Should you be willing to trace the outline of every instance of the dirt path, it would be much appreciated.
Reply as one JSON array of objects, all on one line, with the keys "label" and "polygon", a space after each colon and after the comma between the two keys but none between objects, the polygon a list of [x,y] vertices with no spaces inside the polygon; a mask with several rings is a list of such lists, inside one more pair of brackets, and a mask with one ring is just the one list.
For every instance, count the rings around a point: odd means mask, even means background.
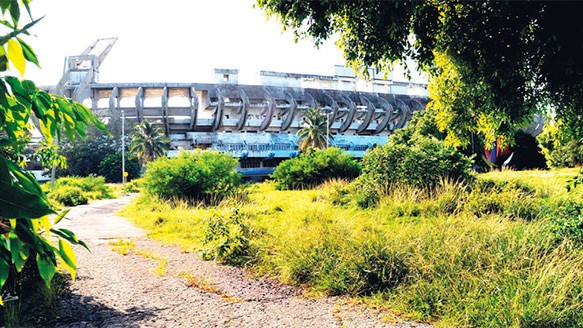
[{"label": "dirt path", "polygon": [[[182,254],[177,247],[163,246],[145,237],[145,232],[113,214],[130,200],[126,198],[101,201],[75,208],[67,215],[73,220],[64,220],[61,226],[70,228],[90,246],[91,253],[78,249],[78,279],[64,295],[60,304],[62,318],[53,326],[60,327],[423,327],[415,324],[390,324],[382,322],[380,314],[352,306],[343,298],[329,298],[314,300],[303,297],[297,289],[261,279],[252,278],[243,270],[200,260],[197,254]],[[132,239],[135,245],[127,256],[113,251],[109,242],[120,239]]]}]

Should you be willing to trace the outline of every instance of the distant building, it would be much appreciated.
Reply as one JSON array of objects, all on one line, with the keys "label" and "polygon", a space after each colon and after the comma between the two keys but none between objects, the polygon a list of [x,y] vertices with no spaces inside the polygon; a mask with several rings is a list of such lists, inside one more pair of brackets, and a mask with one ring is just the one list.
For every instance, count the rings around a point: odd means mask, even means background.
[{"label": "distant building", "polygon": [[296,134],[302,125],[302,118],[306,109],[313,107],[321,108],[328,115],[330,132],[334,137],[334,146],[342,148],[357,157],[361,157],[368,148],[386,143],[390,134],[405,125],[415,111],[423,110],[427,103],[427,84],[423,82],[408,82],[391,73],[386,75],[369,72],[370,80],[358,79],[352,70],[336,65],[334,75],[314,75],[265,71],[260,72],[258,85],[239,84],[239,69],[214,69],[215,83],[124,83],[102,84],[97,81],[99,65],[116,39],[100,39],[80,56],[75,56],[67,58],[64,76],[52,90],[84,103],[107,122],[115,134],[121,131],[121,116],[125,118],[124,129],[129,132],[137,122],[148,120],[162,127],[171,140],[171,150],[167,154],[174,157],[179,150],[212,149],[227,152],[240,159],[240,170],[248,175],[264,175],[270,173],[278,163],[298,154]]}]

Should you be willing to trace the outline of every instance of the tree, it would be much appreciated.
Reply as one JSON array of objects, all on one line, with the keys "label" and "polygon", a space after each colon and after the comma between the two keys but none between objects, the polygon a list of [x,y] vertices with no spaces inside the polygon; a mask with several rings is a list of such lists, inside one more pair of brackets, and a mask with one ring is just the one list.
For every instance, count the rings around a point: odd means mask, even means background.
[{"label": "tree", "polygon": [[[105,156],[103,160],[99,162],[98,169],[99,176],[103,176],[108,183],[118,183],[122,182],[122,156],[121,152],[115,152],[106,156]],[[138,159],[134,156],[130,156],[125,159],[125,169],[128,174],[126,178],[127,181],[130,181],[134,179],[139,178],[141,171],[141,167]]]},{"label": "tree", "polygon": [[[9,276],[21,271],[28,260],[36,260],[38,272],[44,281],[49,284],[56,271],[58,256],[65,268],[69,270],[74,278],[76,271],[76,260],[71,244],[87,246],[68,229],[54,229],[54,224],[58,223],[67,212],[63,212],[52,221],[47,215],[55,213],[48,204],[47,198],[34,177],[26,172],[6,154],[20,155],[30,141],[31,119],[35,119],[38,123],[45,145],[52,145],[54,138],[60,139],[64,136],[73,141],[77,135],[84,137],[88,126],[93,124],[105,130],[104,125],[92,115],[88,108],[63,97],[49,94],[37,88],[33,82],[6,75],[9,63],[23,76],[27,62],[38,65],[38,59],[32,48],[26,44],[22,38],[29,35],[29,29],[39,21],[32,18],[28,0],[22,1],[0,1],[0,13],[5,34],[0,37],[0,120],[0,285],[5,292],[13,294],[15,290],[6,290],[6,282]],[[59,159],[53,148],[47,146],[44,158],[45,164],[51,165]],[[19,25],[26,15],[21,15],[25,10],[31,21],[20,28]],[[59,241],[57,246],[49,239],[49,235]]]},{"label": "tree", "polygon": [[505,1],[443,1],[435,0],[413,1],[394,0],[378,1],[346,1],[342,0],[316,1],[257,0],[258,6],[279,19],[284,26],[293,30],[297,37],[312,37],[317,45],[337,32],[339,36],[338,44],[348,62],[366,72],[367,67],[383,69],[398,61],[406,63],[408,58],[412,58],[431,75],[430,86],[431,107],[436,109],[436,120],[440,129],[447,132],[447,143],[458,146],[468,144],[471,133],[481,135],[488,144],[499,136],[508,142],[515,130],[528,124],[536,113],[543,113],[549,108],[554,108],[559,119],[569,125],[575,135],[583,135],[583,60],[583,33],[583,21],[579,17],[583,11],[583,2]]},{"label": "tree", "polygon": [[332,138],[328,134],[326,115],[318,108],[309,108],[306,112],[303,118],[303,125],[297,134],[300,151],[304,152],[311,148],[321,149],[326,148],[327,144]]},{"label": "tree", "polygon": [[103,135],[102,136],[90,137],[83,141],[73,143],[62,147],[61,151],[67,160],[67,167],[59,172],[59,175],[69,175],[85,177],[94,174],[100,174],[99,165],[108,155],[115,154],[119,148],[114,139],[111,136]]},{"label": "tree", "polygon": [[168,151],[168,145],[169,141],[160,128],[155,128],[150,121],[145,120],[135,126],[130,145],[130,151],[135,154],[139,158],[141,165],[151,161],[157,157],[164,156],[167,149]]}]

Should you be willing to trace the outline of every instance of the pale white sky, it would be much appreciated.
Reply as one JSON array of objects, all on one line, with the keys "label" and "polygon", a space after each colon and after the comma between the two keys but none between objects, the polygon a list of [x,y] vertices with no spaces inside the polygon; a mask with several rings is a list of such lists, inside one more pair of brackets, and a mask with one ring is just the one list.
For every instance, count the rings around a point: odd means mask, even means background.
[{"label": "pale white sky", "polygon": [[100,82],[213,82],[213,68],[236,68],[240,70],[240,83],[252,83],[259,70],[267,70],[314,74],[333,74],[333,65],[345,63],[340,52],[331,41],[316,50],[311,41],[302,41],[294,44],[292,32],[282,32],[282,26],[273,18],[268,21],[262,9],[253,8],[254,0],[166,0],[162,1],[144,0],[38,0],[31,3],[34,18],[46,17],[31,30],[36,36],[25,39],[36,50],[41,63],[41,71],[28,64],[25,78],[33,80],[39,85],[52,85],[57,83],[62,73],[65,56],[78,55],[96,39],[107,37],[119,37],[117,42],[100,68]]}]

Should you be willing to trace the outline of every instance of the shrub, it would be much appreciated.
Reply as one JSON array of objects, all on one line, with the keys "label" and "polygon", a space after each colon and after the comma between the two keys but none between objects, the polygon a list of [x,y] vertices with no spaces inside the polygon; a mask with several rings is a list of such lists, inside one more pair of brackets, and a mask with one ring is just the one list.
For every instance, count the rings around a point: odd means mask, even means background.
[{"label": "shrub", "polygon": [[386,145],[372,149],[366,153],[363,159],[363,174],[367,176],[367,183],[373,183],[377,186],[387,187],[396,184],[410,185],[417,187],[436,187],[441,180],[471,180],[470,170],[472,162],[469,158],[456,151],[452,147],[447,147],[444,143],[433,138],[419,137],[410,142],[402,143],[390,142]]},{"label": "shrub", "polygon": [[140,179],[133,179],[133,180],[125,184],[123,191],[126,193],[137,193],[141,191],[143,187],[143,181]]},{"label": "shrub", "polygon": [[176,158],[159,158],[149,164],[143,178],[143,183],[145,190],[148,194],[157,196],[163,199],[170,200],[175,198],[190,202],[200,202],[216,204],[226,197],[236,194],[241,185],[241,175],[235,171],[237,160],[229,155],[210,151],[200,152],[183,152]]},{"label": "shrub", "polygon": [[61,178],[55,181],[55,190],[65,186],[69,186],[76,187],[80,188],[86,197],[91,200],[112,198],[111,191],[109,187],[105,185],[105,181],[104,177],[86,176],[88,177],[69,177]]},{"label": "shrub", "polygon": [[252,233],[248,226],[244,222],[242,217],[237,209],[233,209],[228,219],[216,214],[210,217],[205,220],[205,234],[203,244],[205,248],[201,253],[203,260],[214,260],[231,265],[242,266],[247,264],[255,260],[253,248],[250,244]]},{"label": "shrub", "polygon": [[278,165],[273,173],[270,177],[274,179],[276,183],[276,187],[281,190],[290,189],[301,189],[314,187],[330,179],[353,179],[359,175],[361,168],[359,163],[349,154],[338,148],[331,148],[323,150],[316,150],[312,149],[305,153],[300,154],[300,156],[285,161]]},{"label": "shrub", "polygon": [[74,186],[61,186],[63,187],[56,188],[50,193],[50,197],[54,199],[58,202],[66,206],[74,206],[86,204],[88,203],[88,198],[84,194],[82,189],[78,187]]},{"label": "shrub", "polygon": [[574,167],[583,164],[583,139],[576,135],[573,135],[565,125],[560,122],[552,121],[546,125],[544,131],[537,138],[543,153],[547,161],[548,166],[552,168],[569,167]]},{"label": "shrub", "polygon": [[583,243],[583,202],[568,201],[561,206],[558,215],[553,216],[551,219],[551,223],[552,229],[558,240],[568,239],[580,245]]},{"label": "shrub", "polygon": [[[113,183],[117,183],[122,182],[122,156],[121,152],[117,152],[109,155],[104,158],[99,165],[99,174],[105,177],[106,182]],[[125,171],[129,173],[125,181],[130,181],[140,176],[141,168],[137,157],[130,155],[126,153],[125,164]]]}]

